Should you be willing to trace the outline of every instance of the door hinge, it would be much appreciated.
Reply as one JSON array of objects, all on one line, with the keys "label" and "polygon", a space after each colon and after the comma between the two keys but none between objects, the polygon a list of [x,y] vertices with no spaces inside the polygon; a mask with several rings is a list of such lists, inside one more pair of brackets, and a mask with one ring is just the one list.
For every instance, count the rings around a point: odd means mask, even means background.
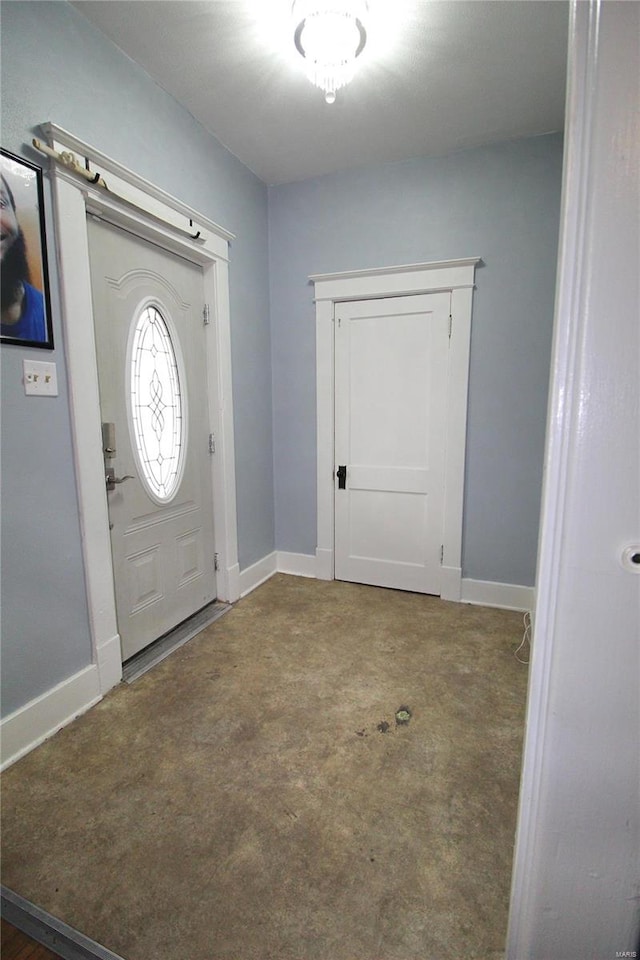
[{"label": "door hinge", "polygon": [[216,553],[214,553],[214,570],[217,571],[219,570],[219,555],[216,551]]},{"label": "door hinge", "polygon": [[215,435],[212,433],[210,433],[208,442],[209,444],[209,454],[215,454],[216,450],[216,446]]},{"label": "door hinge", "polygon": [[440,554],[440,563],[442,566],[444,559],[444,547],[445,546],[441,545]]},{"label": "door hinge", "polygon": [[450,313],[449,318],[449,339],[451,339],[452,333],[452,316]]},{"label": "door hinge", "polygon": [[211,317],[210,316],[210,305],[207,303],[205,303],[203,309],[203,321],[204,325],[210,324]]}]

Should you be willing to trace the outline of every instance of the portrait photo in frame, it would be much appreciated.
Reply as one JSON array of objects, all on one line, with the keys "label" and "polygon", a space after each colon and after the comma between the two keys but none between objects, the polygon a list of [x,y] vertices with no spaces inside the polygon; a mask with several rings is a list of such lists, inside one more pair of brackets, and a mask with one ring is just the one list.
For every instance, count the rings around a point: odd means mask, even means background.
[{"label": "portrait photo in frame", "polygon": [[0,342],[8,344],[53,349],[53,340],[46,242],[42,169],[24,159],[0,148],[0,279],[1,313]]}]

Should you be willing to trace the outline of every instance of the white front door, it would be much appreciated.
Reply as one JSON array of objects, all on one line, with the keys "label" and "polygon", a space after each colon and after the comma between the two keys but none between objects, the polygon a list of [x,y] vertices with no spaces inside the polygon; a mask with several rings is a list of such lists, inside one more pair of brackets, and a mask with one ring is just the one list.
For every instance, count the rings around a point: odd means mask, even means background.
[{"label": "white front door", "polygon": [[449,338],[449,292],[339,303],[335,306],[335,578],[438,595],[441,591],[441,549],[443,540],[446,397]]},{"label": "white front door", "polygon": [[125,660],[216,598],[212,479],[210,462],[202,268],[193,263],[110,224],[89,217],[88,228],[105,468],[108,501],[118,625]]}]

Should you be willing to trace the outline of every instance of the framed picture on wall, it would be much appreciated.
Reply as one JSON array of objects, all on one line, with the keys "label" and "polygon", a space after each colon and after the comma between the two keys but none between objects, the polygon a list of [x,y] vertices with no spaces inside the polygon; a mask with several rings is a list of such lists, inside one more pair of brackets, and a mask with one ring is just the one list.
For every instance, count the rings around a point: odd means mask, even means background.
[{"label": "framed picture on wall", "polygon": [[3,343],[53,349],[53,342],[45,229],[42,169],[22,158],[0,148],[0,288],[1,312],[0,339]]}]

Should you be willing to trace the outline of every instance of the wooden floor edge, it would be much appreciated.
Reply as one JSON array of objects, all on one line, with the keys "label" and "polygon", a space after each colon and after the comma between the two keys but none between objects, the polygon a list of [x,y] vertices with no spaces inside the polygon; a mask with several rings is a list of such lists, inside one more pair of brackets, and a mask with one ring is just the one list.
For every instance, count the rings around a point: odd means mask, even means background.
[{"label": "wooden floor edge", "polygon": [[126,960],[109,950],[50,914],[3,885],[0,885],[0,913],[7,921],[33,939],[57,954],[65,960]]}]

